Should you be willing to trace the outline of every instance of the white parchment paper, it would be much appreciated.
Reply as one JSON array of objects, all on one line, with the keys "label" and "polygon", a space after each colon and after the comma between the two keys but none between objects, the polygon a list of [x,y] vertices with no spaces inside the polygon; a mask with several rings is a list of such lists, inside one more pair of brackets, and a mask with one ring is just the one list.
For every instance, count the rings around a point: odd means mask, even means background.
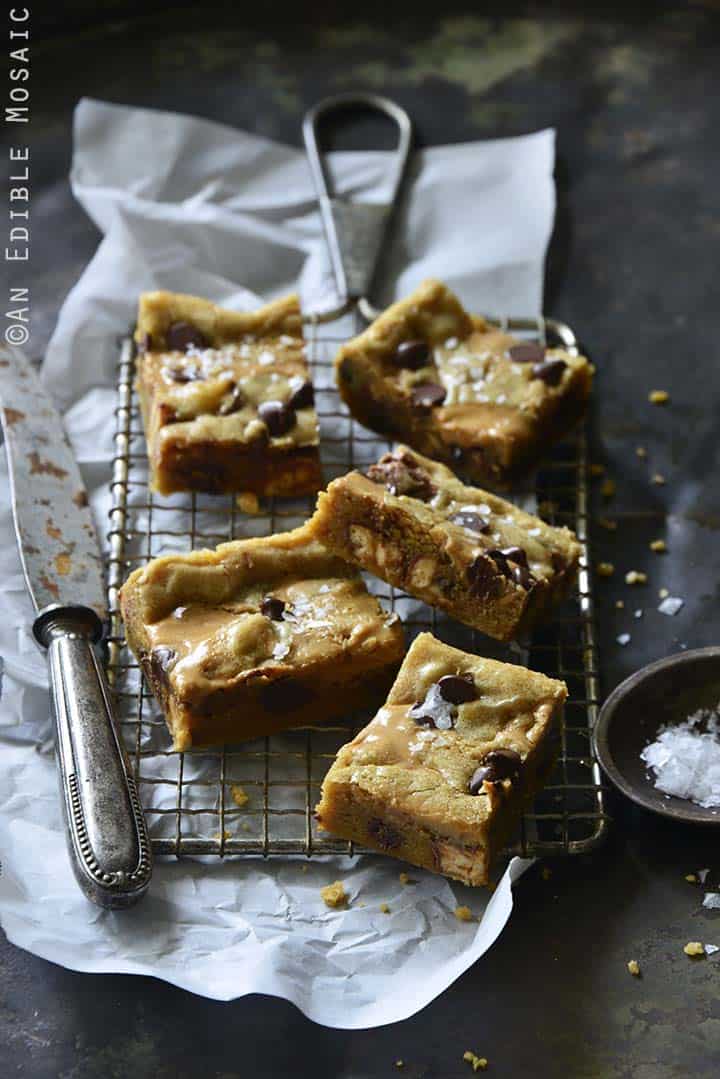
[{"label": "white parchment paper", "polygon": [[[150,974],[214,999],[232,999],[252,991],[290,999],[313,1020],[341,1028],[371,1027],[405,1018],[430,1002],[488,949],[512,912],[512,884],[529,863],[514,858],[492,896],[413,869],[408,886],[399,881],[400,862],[379,858],[300,860],[160,861],[149,894],[140,907],[121,913],[102,912],[86,902],[77,889],[65,853],[52,743],[45,667],[28,631],[32,616],[13,539],[5,459],[0,460],[0,650],[4,663],[0,724],[0,921],[11,942],[75,970]],[[61,309],[43,370],[46,383],[65,412],[65,423],[91,494],[100,536],[106,531],[107,487],[112,450],[116,340],[132,324],[139,291],[158,287],[193,293],[242,309],[299,287],[306,311],[330,308],[336,302],[309,172],[302,151],[198,119],[83,100],[76,110],[72,184],[76,196],[104,234],[96,254]],[[442,277],[474,311],[532,316],[541,310],[544,258],[554,215],[554,133],[547,131],[512,139],[435,148],[415,153],[380,299],[404,294],[427,275]],[[369,200],[381,193],[387,156],[381,153],[335,153],[331,166],[337,189]],[[352,899],[347,911],[330,911],[320,899],[319,888],[340,877]],[[462,924],[453,915],[457,905],[469,905],[477,920]]]}]

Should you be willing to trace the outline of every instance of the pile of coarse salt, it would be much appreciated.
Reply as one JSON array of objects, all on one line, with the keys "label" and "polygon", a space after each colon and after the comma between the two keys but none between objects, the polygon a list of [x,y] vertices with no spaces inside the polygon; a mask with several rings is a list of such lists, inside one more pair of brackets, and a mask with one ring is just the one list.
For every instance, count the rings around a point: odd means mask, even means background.
[{"label": "pile of coarse salt", "polygon": [[689,800],[704,808],[720,807],[720,705],[714,709],[701,709],[691,715],[682,723],[661,728],[656,739],[645,747],[640,754],[642,760],[654,774],[654,786],[664,793]]}]

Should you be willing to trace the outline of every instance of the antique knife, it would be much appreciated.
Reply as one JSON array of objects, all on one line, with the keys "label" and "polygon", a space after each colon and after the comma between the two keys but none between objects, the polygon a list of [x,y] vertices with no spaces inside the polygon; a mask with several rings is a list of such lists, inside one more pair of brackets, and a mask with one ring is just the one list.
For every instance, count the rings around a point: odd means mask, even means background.
[{"label": "antique knife", "polygon": [[115,728],[109,691],[93,647],[101,640],[106,613],[101,558],[86,493],[60,419],[30,363],[18,349],[0,346],[0,411],[8,460],[15,526],[25,578],[37,615],[32,626],[35,639],[47,651],[56,729],[58,762],[70,857],[77,880],[88,898],[105,908],[127,907],[141,898],[149,886],[153,862],[141,805]]}]

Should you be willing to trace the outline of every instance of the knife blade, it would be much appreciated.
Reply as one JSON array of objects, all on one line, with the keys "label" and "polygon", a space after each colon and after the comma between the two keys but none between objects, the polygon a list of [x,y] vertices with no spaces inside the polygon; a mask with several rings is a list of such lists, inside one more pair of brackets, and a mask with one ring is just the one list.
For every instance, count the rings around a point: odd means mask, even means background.
[{"label": "knife blade", "polygon": [[152,870],[150,847],[138,793],[115,727],[111,697],[93,646],[101,641],[106,610],[101,555],[83,482],[60,418],[29,361],[18,349],[0,345],[0,419],[5,437],[14,520],[24,575],[37,614],[32,627],[37,642],[47,650],[56,731],[59,771],[69,851],[75,876],[87,897],[104,907],[123,907],[135,903],[147,890]]}]

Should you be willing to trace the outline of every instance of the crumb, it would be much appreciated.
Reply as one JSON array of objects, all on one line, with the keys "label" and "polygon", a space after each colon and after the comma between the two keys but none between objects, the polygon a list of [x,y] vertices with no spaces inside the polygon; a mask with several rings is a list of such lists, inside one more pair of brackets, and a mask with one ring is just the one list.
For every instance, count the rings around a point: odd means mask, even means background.
[{"label": "crumb", "polygon": [[497,886],[496,882],[490,881],[486,886],[487,890],[492,894],[496,890]]},{"label": "crumb", "polygon": [[254,493],[250,492],[242,492],[236,496],[236,503],[239,509],[243,512],[251,515],[258,514],[260,507],[258,496]]},{"label": "crumb", "polygon": [[606,499],[610,499],[616,494],[616,484],[614,480],[607,478],[604,481],[601,487],[601,495]]},{"label": "crumb", "polygon": [[668,598],[670,594],[668,589],[663,587],[659,589],[658,595],[660,599]]},{"label": "crumb", "polygon": [[617,521],[600,516],[596,519],[598,525],[608,531],[616,531],[618,526]]},{"label": "crumb", "polygon": [[240,785],[235,784],[230,787],[233,802],[239,807],[244,807],[249,801],[249,796]]},{"label": "crumb", "polygon": [[648,399],[652,404],[660,405],[669,402],[670,398],[669,393],[664,390],[654,390],[649,393]]},{"label": "crumb", "polygon": [[395,1067],[401,1070],[404,1066],[404,1061],[401,1059],[399,1059],[395,1061]]},{"label": "crumb", "polygon": [[615,605],[616,609],[623,610],[625,605],[623,599],[620,599],[616,600]]},{"label": "crumb", "polygon": [[640,571],[630,570],[625,576],[625,580],[626,584],[630,585],[643,584],[647,583],[647,574]]},{"label": "crumb", "polygon": [[[227,840],[232,837],[232,833],[226,829],[222,833],[222,839]],[[213,834],[212,838],[216,840],[221,840],[221,833],[218,832]]]},{"label": "crumb", "polygon": [[359,901],[357,905],[359,907],[363,908],[366,906],[366,902],[364,901]]},{"label": "crumb", "polygon": [[550,879],[552,875],[552,871],[549,866],[544,866],[541,871],[542,879],[546,881]]},{"label": "crumb", "polygon": [[608,562],[599,562],[596,566],[596,571],[599,576],[605,577],[609,577],[613,575],[615,568],[613,564]]},{"label": "crumb", "polygon": [[664,553],[667,551],[667,547],[666,542],[662,539],[656,539],[650,543],[650,549],[657,553]]},{"label": "crumb", "polygon": [[301,868],[302,873],[307,873],[309,869],[309,865],[306,863],[304,863]]},{"label": "crumb", "polygon": [[691,941],[686,943],[683,950],[686,955],[692,957],[705,956],[705,950],[702,943],[695,941]]},{"label": "crumb", "polygon": [[591,463],[589,466],[589,471],[591,476],[599,476],[605,473],[605,465],[598,463]]},{"label": "crumb", "polygon": [[469,922],[474,920],[474,917],[470,908],[462,905],[457,907],[456,906],[454,913],[457,920],[465,922]]},{"label": "crumb", "polygon": [[382,913],[387,914],[391,913],[391,909],[387,903],[381,903],[379,908]]},{"label": "crumb", "polygon": [[643,459],[647,458],[647,452],[646,448],[642,446],[637,446],[635,452],[638,458]]},{"label": "crumb", "polygon": [[244,832],[248,832],[251,831],[251,827],[249,823],[247,822],[242,822],[241,827]]},{"label": "crumb", "polygon": [[690,873],[685,875],[684,880],[690,883],[697,883],[698,878],[695,873]]},{"label": "crumb", "polygon": [[627,968],[630,974],[635,977],[639,977],[641,973],[639,963],[633,959],[627,962]]},{"label": "crumb", "polygon": [[477,1056],[474,1052],[467,1050],[463,1055],[463,1060],[471,1064],[474,1073],[480,1070],[486,1070],[488,1063],[486,1058]]},{"label": "crumb", "polygon": [[407,873],[401,872],[399,875],[399,879],[401,884],[406,885],[411,883],[411,879]]},{"label": "crumb", "polygon": [[339,881],[335,882],[322,888],[320,894],[327,907],[336,909],[346,907],[348,903],[348,896],[344,889],[343,882]]},{"label": "crumb", "polygon": [[666,481],[665,476],[659,473],[655,473],[652,477],[651,482],[655,485],[665,485]]}]

